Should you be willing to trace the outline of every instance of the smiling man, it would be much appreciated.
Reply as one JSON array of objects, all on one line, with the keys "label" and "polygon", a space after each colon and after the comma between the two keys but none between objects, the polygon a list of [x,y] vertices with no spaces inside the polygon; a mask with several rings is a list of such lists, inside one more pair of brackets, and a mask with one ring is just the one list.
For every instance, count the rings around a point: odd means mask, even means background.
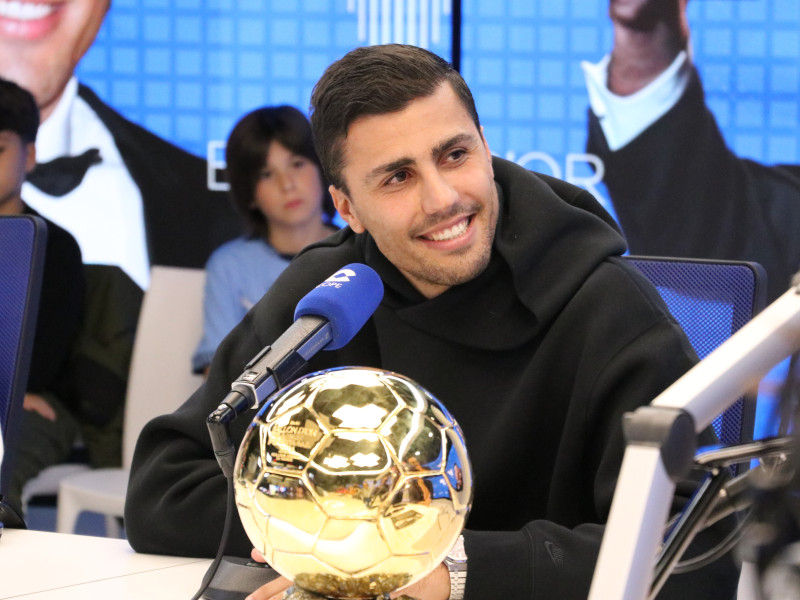
[{"label": "smiling man", "polygon": [[[142,432],[134,459],[126,507],[126,527],[130,542],[137,551],[214,556],[224,523],[226,483],[216,463],[205,423],[248,360],[291,325],[293,309],[304,294],[347,263],[364,262],[381,274],[386,294],[372,318],[350,343],[340,350],[321,352],[309,362],[306,372],[343,365],[374,366],[407,375],[432,392],[452,411],[464,431],[473,464],[476,493],[464,536],[466,571],[440,566],[406,593],[421,600],[509,600],[586,598],[623,451],[622,413],[647,403],[696,361],[687,339],[668,315],[656,291],[620,258],[626,247],[612,220],[586,191],[490,155],[467,83],[447,62],[425,50],[411,46],[389,45],[355,49],[325,71],[312,96],[314,138],[337,208],[350,226],[300,254],[216,352],[207,382],[178,412],[153,420]],[[734,572],[726,562],[717,572],[676,576],[666,585],[664,597],[721,598],[736,585]],[[227,550],[247,557],[251,545],[237,523]],[[279,598],[288,582],[279,578],[253,593],[252,599]],[[249,422],[234,422],[232,436],[240,440]]]},{"label": "smiling man", "polygon": [[[495,187],[488,145],[450,86],[441,84],[430,96],[419,99],[413,108],[385,115],[363,117],[352,124],[348,132],[345,159],[349,177],[330,189],[339,213],[356,233],[370,232],[382,254],[427,298],[439,295],[451,286],[469,281],[483,272],[490,260],[492,243],[498,216],[498,195]],[[438,118],[442,114],[454,116],[448,120]],[[371,140],[386,140],[377,147]]]},{"label": "smiling man", "polygon": [[142,287],[147,286],[151,264],[202,267],[214,247],[238,234],[238,221],[225,195],[207,190],[205,161],[167,142],[121,116],[84,85],[79,84],[73,71],[93,42],[108,11],[111,0],[0,0],[0,75],[28,89],[35,97],[43,120],[36,141],[37,158],[40,164],[29,176],[22,192],[30,206],[71,232],[79,242],[85,262],[117,265]]}]

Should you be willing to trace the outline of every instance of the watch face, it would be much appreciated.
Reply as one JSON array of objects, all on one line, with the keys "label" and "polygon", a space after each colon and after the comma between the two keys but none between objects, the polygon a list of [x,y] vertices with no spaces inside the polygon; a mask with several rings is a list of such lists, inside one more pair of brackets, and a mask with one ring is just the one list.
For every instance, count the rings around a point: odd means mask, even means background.
[{"label": "watch face", "polygon": [[449,554],[447,558],[454,562],[464,562],[468,559],[463,549],[463,548],[457,550],[455,549]]},{"label": "watch face", "polygon": [[457,540],[455,544],[448,554],[446,558],[453,562],[465,562],[467,559],[463,541],[463,536],[460,536]]}]

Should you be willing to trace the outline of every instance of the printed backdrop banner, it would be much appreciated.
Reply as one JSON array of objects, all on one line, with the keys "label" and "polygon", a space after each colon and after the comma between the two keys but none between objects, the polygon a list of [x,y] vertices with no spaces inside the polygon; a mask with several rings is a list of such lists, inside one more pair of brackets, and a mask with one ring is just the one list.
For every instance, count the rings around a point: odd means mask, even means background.
[{"label": "printed backdrop banner", "polygon": [[[614,37],[609,12],[616,0],[462,0],[460,65],[474,96],[492,153],[589,189],[619,221],[634,253],[755,260],[768,270],[770,301],[785,290],[800,265],[800,168],[800,124],[800,0],[689,0],[687,13],[695,71],[689,71],[686,91],[670,101],[675,105],[619,147],[606,142],[606,122],[590,112],[583,64],[597,63],[611,51]],[[224,201],[223,148],[230,129],[243,114],[261,105],[291,104],[307,112],[311,90],[326,66],[356,46],[394,41],[424,46],[450,60],[454,10],[450,0],[114,0],[91,46],[77,67],[78,79],[129,120],[201,158],[202,164],[163,155],[156,158],[157,170],[172,170],[180,160],[186,174],[204,170],[202,185]],[[220,199],[203,204],[191,190],[148,189],[166,179],[137,171],[122,179],[105,170],[86,185],[107,191],[118,187],[134,201],[58,202],[28,187],[24,193],[39,211],[73,231],[90,261],[119,264],[143,287],[147,286],[148,266],[153,263],[202,266],[202,260],[231,230],[218,230]],[[58,22],[60,8],[23,1],[0,0],[0,59],[23,38],[42,36]],[[177,236],[190,224],[197,229],[191,240],[211,230],[206,247],[189,257]],[[109,0],[75,0],[63,10],[103,11]],[[97,102],[81,94],[118,140]],[[114,159],[113,143],[107,139],[99,152]],[[622,109],[620,121],[628,129],[627,117],[643,111]],[[77,122],[98,125],[89,111]],[[664,8],[671,0],[642,0]],[[167,218],[172,231],[157,232]],[[6,68],[13,71],[18,63],[6,60]],[[184,224],[176,215],[192,215]]]},{"label": "printed backdrop banner", "polygon": [[[422,45],[451,60],[451,0],[115,0],[96,40],[78,68],[79,77],[126,116],[202,157],[224,140],[237,118],[258,105],[288,103],[306,110],[312,87],[327,65],[358,45],[399,41]],[[592,159],[586,159],[587,95],[580,61],[597,61],[612,48],[608,0],[498,0],[491,2],[463,1],[462,71],[474,94],[489,144],[495,154],[520,161],[530,168],[572,180],[598,191],[604,201],[608,196],[594,180]],[[728,143],[738,155],[769,163],[797,163],[800,159],[800,0],[692,0],[688,6],[695,62],[700,66],[710,107]]]}]

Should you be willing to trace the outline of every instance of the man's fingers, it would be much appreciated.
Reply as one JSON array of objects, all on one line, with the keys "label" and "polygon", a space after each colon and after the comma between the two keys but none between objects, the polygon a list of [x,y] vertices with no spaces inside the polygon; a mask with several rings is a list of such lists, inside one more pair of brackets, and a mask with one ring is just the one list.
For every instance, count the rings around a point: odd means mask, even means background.
[{"label": "man's fingers", "polygon": [[35,412],[47,420],[55,422],[57,416],[55,411],[49,403],[42,397],[36,394],[29,393],[24,395],[23,408],[26,410]]},{"label": "man's fingers", "polygon": [[280,577],[259,588],[245,599],[248,600],[278,600],[282,598],[286,589],[290,588],[291,582],[284,577]]},{"label": "man's fingers", "polygon": [[256,562],[265,563],[267,562],[263,555],[257,550],[254,548],[252,549],[251,550],[251,556],[252,560]]}]

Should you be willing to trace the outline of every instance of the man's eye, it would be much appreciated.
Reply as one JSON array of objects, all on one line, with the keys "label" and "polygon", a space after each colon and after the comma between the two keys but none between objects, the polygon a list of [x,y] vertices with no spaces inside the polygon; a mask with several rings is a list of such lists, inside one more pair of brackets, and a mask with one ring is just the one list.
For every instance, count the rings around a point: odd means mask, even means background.
[{"label": "man's eye", "polygon": [[451,161],[455,161],[459,160],[466,154],[466,150],[462,149],[457,149],[449,153],[449,158]]},{"label": "man's eye", "polygon": [[399,171],[392,176],[387,182],[389,184],[398,184],[402,183],[407,180],[409,174],[405,171]]}]

